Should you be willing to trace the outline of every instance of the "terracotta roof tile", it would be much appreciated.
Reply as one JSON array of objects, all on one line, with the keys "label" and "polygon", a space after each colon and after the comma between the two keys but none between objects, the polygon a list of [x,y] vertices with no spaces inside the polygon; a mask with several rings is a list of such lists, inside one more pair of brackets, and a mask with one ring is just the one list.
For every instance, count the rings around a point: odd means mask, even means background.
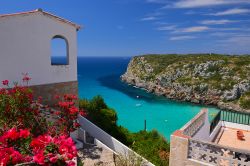
[{"label": "terracotta roof tile", "polygon": [[41,9],[37,9],[32,11],[23,12],[8,14],[0,14],[0,19],[3,18],[14,16],[25,15],[27,15],[35,13],[39,13],[39,12],[44,15],[55,19],[62,22],[69,24],[72,26],[73,26],[78,30],[82,27],[72,22],[58,16],[52,14],[48,12],[46,12]]}]

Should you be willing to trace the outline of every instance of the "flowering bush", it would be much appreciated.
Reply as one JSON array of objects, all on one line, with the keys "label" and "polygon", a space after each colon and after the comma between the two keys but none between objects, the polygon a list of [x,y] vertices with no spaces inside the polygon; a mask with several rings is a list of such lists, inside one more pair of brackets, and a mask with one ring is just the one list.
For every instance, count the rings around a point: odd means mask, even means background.
[{"label": "flowering bush", "polygon": [[25,129],[22,129],[18,130],[15,128],[13,128],[4,133],[0,137],[0,165],[9,165],[14,164],[31,161],[32,159],[31,155],[30,157],[29,147],[28,143],[30,142],[30,134],[29,130]]},{"label": "flowering bush", "polygon": [[[58,111],[55,111],[54,113],[57,117],[58,115],[58,120],[54,123],[56,124],[54,125],[59,127],[56,131],[60,133],[65,133],[63,134],[69,135],[69,133],[75,130],[80,126],[78,122],[77,123],[77,118],[78,114],[84,115],[86,114],[83,110],[79,110],[75,105],[75,101],[77,100],[77,96],[71,94],[67,94],[62,97],[58,96],[55,96],[55,97],[58,101],[57,108],[58,106]],[[58,135],[58,133],[55,134]],[[50,130],[53,131],[55,130]]]},{"label": "flowering bush", "polygon": [[[1,82],[6,88],[0,88],[0,166],[20,164],[18,163],[24,163],[32,165],[67,165],[72,166],[76,164],[71,160],[77,156],[77,151],[73,141],[69,136],[69,133],[78,127],[77,118],[78,113],[84,114],[84,112],[80,111],[75,105],[76,96],[70,94],[64,95],[62,99],[58,96],[58,107],[59,111],[51,111],[57,117],[55,121],[52,125],[47,125],[48,123],[46,119],[40,111],[40,104],[33,101],[33,92],[26,86],[20,86],[15,84],[13,88],[10,88],[8,79]],[[30,79],[26,73],[23,78],[23,82],[27,84]]]},{"label": "flowering bush", "polygon": [[36,138],[32,138],[32,137],[28,129],[21,130],[23,129],[17,130],[16,128],[12,128],[3,134],[0,138],[0,165],[11,165],[19,163],[29,162],[30,164],[33,163],[40,165],[69,165],[71,166],[75,164],[71,161],[77,155],[77,151],[73,141],[70,137],[64,136],[52,137],[49,135],[41,135]]},{"label": "flowering bush", "polygon": [[33,93],[28,87],[15,85],[12,89],[9,86],[9,81],[7,80],[3,80],[2,84],[7,87],[5,88],[0,89],[0,126],[4,129],[9,129],[15,127],[24,128],[30,128],[35,134],[35,131],[37,135],[45,132],[46,127],[47,127],[45,119],[39,114],[39,109],[38,105],[34,104],[33,101]]},{"label": "flowering bush", "polygon": [[52,163],[61,163],[65,162],[69,164],[70,164],[70,162],[77,154],[76,148],[73,141],[70,137],[64,136],[54,137],[54,138],[48,135],[42,135],[32,140],[31,144],[30,144],[32,148],[35,155],[34,156],[34,161],[39,164],[43,164],[47,161],[48,161]]}]

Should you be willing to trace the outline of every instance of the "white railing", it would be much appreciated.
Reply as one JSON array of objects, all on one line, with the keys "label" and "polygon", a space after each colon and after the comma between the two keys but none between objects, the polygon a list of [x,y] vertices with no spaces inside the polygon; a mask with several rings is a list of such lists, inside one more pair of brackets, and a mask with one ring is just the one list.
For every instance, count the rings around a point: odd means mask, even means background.
[{"label": "white railing", "polygon": [[192,160],[201,162],[206,163],[210,165],[227,166],[250,166],[250,151],[246,151],[229,147],[223,146],[217,144],[200,141],[192,139],[189,139],[188,155],[188,159],[192,159]]},{"label": "white railing", "polygon": [[78,119],[82,129],[89,133],[92,136],[100,141],[115,152],[122,155],[127,156],[131,154],[135,154],[138,157],[142,158],[145,162],[145,164],[143,165],[149,166],[153,166],[155,165],[145,159],[123,144],[98,127],[85,118],[79,115]]}]

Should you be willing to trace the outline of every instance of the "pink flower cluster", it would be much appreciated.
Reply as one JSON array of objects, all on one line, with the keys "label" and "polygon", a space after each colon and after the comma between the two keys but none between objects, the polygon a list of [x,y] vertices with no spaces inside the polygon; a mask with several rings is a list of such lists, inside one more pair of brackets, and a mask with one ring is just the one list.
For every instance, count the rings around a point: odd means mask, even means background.
[{"label": "pink flower cluster", "polygon": [[30,144],[32,148],[35,155],[34,156],[34,161],[38,164],[43,165],[47,162],[45,161],[50,161],[51,163],[55,163],[59,160],[61,160],[65,161],[68,165],[72,165],[71,159],[72,160],[77,155],[77,151],[73,141],[70,137],[64,136],[54,137],[54,138],[49,135],[44,135],[36,138],[32,140],[31,144]]},{"label": "pink flower cluster", "polygon": [[[77,165],[71,160],[77,156],[77,150],[73,141],[69,136],[69,133],[79,127],[77,120],[78,113],[85,114],[76,107],[74,102],[78,98],[74,95],[68,94],[63,96],[61,101],[58,102],[59,111],[53,113],[60,119],[53,125],[49,126],[45,117],[39,112],[39,103],[33,101],[33,92],[26,86],[18,86],[17,84],[12,88],[10,88],[8,79],[1,82],[7,88],[0,88],[0,162],[0,166],[5,166],[26,163],[49,166],[56,165],[63,165],[72,166]],[[25,73],[22,80],[28,84],[31,78]],[[38,102],[42,102],[42,98],[39,97]],[[56,99],[60,99],[59,95]]]},{"label": "pink flower cluster", "polygon": [[30,131],[27,129],[20,129],[18,132],[16,128],[13,128],[11,129],[6,132],[0,137],[0,141],[3,142],[1,141],[5,141],[9,140],[14,141],[18,139],[25,139],[30,136]]},{"label": "pink flower cluster", "polygon": [[20,151],[24,151],[26,150],[19,146],[19,144],[23,144],[27,141],[30,136],[30,131],[26,129],[20,129],[19,132],[16,128],[12,128],[6,132],[1,136],[0,137],[0,165],[2,166],[20,163],[25,162],[32,160],[32,157],[26,154],[21,154]]},{"label": "pink flower cluster", "polygon": [[[73,141],[70,137],[64,136],[53,137],[49,135],[41,135],[36,138],[32,138],[30,133],[28,129],[23,129],[17,130],[16,128],[12,128],[3,134],[0,138],[0,165],[3,166],[21,163],[27,162],[31,162],[40,165],[45,165],[54,164],[58,162],[63,163],[66,165],[72,166],[76,164],[71,160],[77,156],[77,150]],[[24,152],[27,151],[27,154],[21,154],[21,152]],[[28,147],[23,147],[24,144]]]},{"label": "pink flower cluster", "polygon": [[81,110],[78,109],[75,105],[75,100],[77,100],[77,95],[67,94],[62,97],[61,99],[58,95],[54,98],[58,100],[58,107],[59,111],[55,111],[54,114],[59,117],[58,121],[56,122],[57,126],[60,126],[60,132],[67,134],[68,135],[70,131],[71,132],[77,129],[80,125],[77,121],[77,118],[78,114],[85,115],[86,115],[85,111]]}]

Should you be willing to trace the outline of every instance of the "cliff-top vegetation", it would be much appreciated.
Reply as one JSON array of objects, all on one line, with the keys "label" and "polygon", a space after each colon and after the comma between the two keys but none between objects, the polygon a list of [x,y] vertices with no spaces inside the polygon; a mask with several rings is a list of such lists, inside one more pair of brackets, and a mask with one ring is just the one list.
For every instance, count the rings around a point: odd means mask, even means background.
[{"label": "cliff-top vegetation", "polygon": [[201,103],[217,105],[220,102],[226,103],[231,102],[234,104],[242,106],[242,108],[250,108],[250,104],[248,98],[243,96],[247,92],[250,90],[250,56],[246,55],[236,56],[238,55],[203,54],[188,54],[184,55],[170,54],[159,54],[157,55],[152,54],[148,55],[136,56],[130,62],[126,73],[122,76],[122,80],[131,84],[147,89],[148,91],[163,95],[169,98],[180,100],[189,101],[196,103]]}]

